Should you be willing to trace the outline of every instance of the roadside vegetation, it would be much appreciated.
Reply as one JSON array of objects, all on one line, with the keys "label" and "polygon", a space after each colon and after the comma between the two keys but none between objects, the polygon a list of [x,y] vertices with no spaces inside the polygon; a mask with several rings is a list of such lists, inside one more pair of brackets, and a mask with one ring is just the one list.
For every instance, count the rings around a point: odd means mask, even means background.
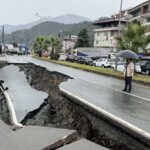
[{"label": "roadside vegetation", "polygon": [[147,27],[140,25],[142,24],[136,23],[131,23],[130,25],[129,23],[127,27],[123,29],[122,34],[121,36],[116,37],[117,44],[117,48],[121,50],[131,50],[137,53],[141,50],[146,53],[148,50],[147,48],[150,42],[150,35],[146,35],[145,33],[147,29],[145,28]]},{"label": "roadside vegetation", "polygon": [[[58,35],[59,33],[61,37],[64,37],[70,35],[78,35],[78,33],[82,30],[80,29],[86,28],[88,31],[89,38],[90,44],[91,47],[93,45],[94,37],[93,30],[93,26],[90,22],[84,21],[86,22],[83,22],[75,24],[66,24],[54,22],[44,22],[34,26],[29,29],[20,30],[13,32],[10,34],[6,34],[5,37],[5,41],[8,41],[8,43],[12,43],[12,41],[20,42],[23,43],[27,43],[32,44],[33,40],[39,35],[48,36],[58,37]],[[0,35],[0,39],[2,42],[2,35]],[[59,32],[62,31],[61,33]]]},{"label": "roadside vegetation", "polygon": [[[45,37],[37,37],[34,42],[32,48],[34,49],[35,55],[36,58],[66,66],[71,67],[78,69],[84,70],[95,73],[113,77],[121,79],[123,79],[123,73],[109,68],[104,68],[92,66],[85,65],[81,64],[73,63],[65,61],[58,61],[58,50],[61,49],[60,40],[59,38],[55,37],[49,37],[51,38]],[[116,37],[117,43],[117,47],[119,50],[123,50],[128,49],[133,51],[137,53],[141,50],[146,53],[148,49],[147,48],[147,47],[150,42],[150,35],[145,35],[146,29],[146,28],[141,25],[137,23],[131,23],[125,28],[124,28],[121,36]],[[78,37],[78,39],[76,44],[75,47],[86,47],[90,46],[89,41],[88,30],[84,28],[79,32]],[[145,75],[135,73],[134,78],[133,76],[133,81],[138,82],[144,84],[146,84],[150,86],[150,77]],[[43,50],[44,50],[48,51],[48,47],[51,47],[51,52],[48,56],[50,57],[42,57]]]},{"label": "roadside vegetation", "polygon": [[[116,71],[112,69],[108,68],[104,68],[92,66],[80,64],[74,63],[63,61],[50,60],[49,58],[45,57],[32,56],[35,58],[39,59],[53,63],[54,63],[70,67],[83,70],[90,72],[91,72],[103,75],[117,78],[122,79],[123,79],[123,72]],[[133,76],[133,81],[144,84],[150,86],[150,77],[148,76],[135,73],[134,78]]]},{"label": "roadside vegetation", "polygon": [[51,49],[50,52],[51,50],[50,56],[52,60],[57,60],[59,56],[58,55],[60,48],[60,39],[56,37],[52,37],[38,36],[34,41],[32,47],[33,50],[34,48],[34,52],[40,57],[42,56],[42,53],[47,52],[48,54],[49,48]]},{"label": "roadside vegetation", "polygon": [[84,28],[79,32],[78,37],[78,39],[74,48],[83,47],[90,47],[89,40],[88,32],[86,28]]}]

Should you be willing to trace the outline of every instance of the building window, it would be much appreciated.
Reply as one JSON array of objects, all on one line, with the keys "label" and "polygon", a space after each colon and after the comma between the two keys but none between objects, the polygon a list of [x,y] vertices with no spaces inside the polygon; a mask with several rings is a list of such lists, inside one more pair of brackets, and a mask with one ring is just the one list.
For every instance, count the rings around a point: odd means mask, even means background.
[{"label": "building window", "polygon": [[146,5],[145,7],[144,5],[143,12],[144,13],[148,13],[148,5]]},{"label": "building window", "polygon": [[99,43],[98,39],[97,41],[96,39],[96,45]]},{"label": "building window", "polygon": [[111,31],[111,36],[114,36],[116,32],[115,31]]},{"label": "building window", "polygon": [[147,17],[147,22],[150,22],[150,16],[148,19]]},{"label": "building window", "polygon": [[101,33],[97,32],[97,36],[101,35],[99,34]]}]

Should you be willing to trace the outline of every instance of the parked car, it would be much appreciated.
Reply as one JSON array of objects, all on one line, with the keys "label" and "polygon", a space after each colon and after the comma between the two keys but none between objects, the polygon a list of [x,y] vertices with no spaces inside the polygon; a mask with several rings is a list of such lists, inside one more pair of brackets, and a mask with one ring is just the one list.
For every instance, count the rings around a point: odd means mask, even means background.
[{"label": "parked car", "polygon": [[141,66],[140,62],[136,62],[138,63],[135,63],[135,72],[140,73],[141,73]]},{"label": "parked car", "polygon": [[[117,64],[117,71],[119,71],[124,72],[125,68],[125,63],[127,62],[123,61],[118,61]],[[112,69],[115,69],[116,68],[116,64],[115,62],[112,66]]]},{"label": "parked car", "polygon": [[78,58],[78,57],[73,54],[68,54],[66,60],[67,61],[73,62],[77,62]]},{"label": "parked car", "polygon": [[92,67],[93,63],[93,60],[91,58],[87,57],[80,57],[77,62],[78,63],[82,64],[91,65]]},{"label": "parked car", "polygon": [[15,49],[6,49],[5,52],[8,56],[9,55],[17,54],[19,52]]},{"label": "parked car", "polygon": [[59,60],[64,61],[68,58],[67,57],[65,54],[61,54],[59,57]]},{"label": "parked car", "polygon": [[150,60],[144,60],[140,62],[141,70],[143,72],[148,75],[150,75]]},{"label": "parked car", "polygon": [[44,51],[42,54],[43,57],[49,57],[50,53],[48,51]]},{"label": "parked car", "polygon": [[115,62],[111,59],[107,58],[101,58],[93,62],[93,64],[94,66],[107,67],[107,68],[110,67],[110,69]]}]

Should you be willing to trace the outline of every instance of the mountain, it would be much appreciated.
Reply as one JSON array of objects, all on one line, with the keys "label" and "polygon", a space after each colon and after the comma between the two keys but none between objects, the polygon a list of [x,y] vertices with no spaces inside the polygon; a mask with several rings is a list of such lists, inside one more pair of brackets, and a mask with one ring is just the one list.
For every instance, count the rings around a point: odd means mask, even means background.
[{"label": "mountain", "polygon": [[39,20],[28,24],[22,25],[17,25],[15,26],[6,24],[2,25],[5,27],[5,33],[11,33],[18,30],[29,29],[34,26],[40,24],[40,23],[49,21],[50,22],[56,22],[65,24],[69,24],[80,23],[86,21],[90,21],[90,19],[76,15],[72,14],[65,14],[67,15],[57,16],[59,17],[47,18],[43,18]]},{"label": "mountain", "polygon": [[86,21],[92,21],[90,19],[76,15],[72,14],[66,14],[68,15],[58,16],[60,17],[51,18],[48,20],[47,21],[57,22],[60,23],[69,24],[80,23]]},{"label": "mountain", "polygon": [[[41,35],[44,36],[58,36],[60,33],[61,38],[62,38],[69,35],[78,35],[79,32],[84,28],[86,28],[88,31],[90,39],[90,43],[93,44],[93,38],[94,40],[93,33],[93,25],[89,22],[85,21],[87,22],[83,22],[75,24],[66,24],[54,22],[44,22],[34,26],[29,29],[19,30],[14,32],[10,34],[5,34],[5,41],[7,41],[7,43],[12,43],[14,42],[19,43],[19,42],[23,43],[27,43],[31,44],[35,38],[36,37]],[[1,42],[2,38],[0,35],[0,40]]]}]

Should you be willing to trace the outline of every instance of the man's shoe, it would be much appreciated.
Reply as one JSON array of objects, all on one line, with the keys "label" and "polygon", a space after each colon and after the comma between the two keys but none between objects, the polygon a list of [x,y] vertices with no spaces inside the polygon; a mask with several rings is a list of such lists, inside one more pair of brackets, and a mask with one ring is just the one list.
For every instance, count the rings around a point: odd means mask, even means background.
[{"label": "man's shoe", "polygon": [[131,93],[131,90],[126,91],[129,93]]},{"label": "man's shoe", "polygon": [[121,90],[124,92],[127,92],[127,90],[125,89]]}]

